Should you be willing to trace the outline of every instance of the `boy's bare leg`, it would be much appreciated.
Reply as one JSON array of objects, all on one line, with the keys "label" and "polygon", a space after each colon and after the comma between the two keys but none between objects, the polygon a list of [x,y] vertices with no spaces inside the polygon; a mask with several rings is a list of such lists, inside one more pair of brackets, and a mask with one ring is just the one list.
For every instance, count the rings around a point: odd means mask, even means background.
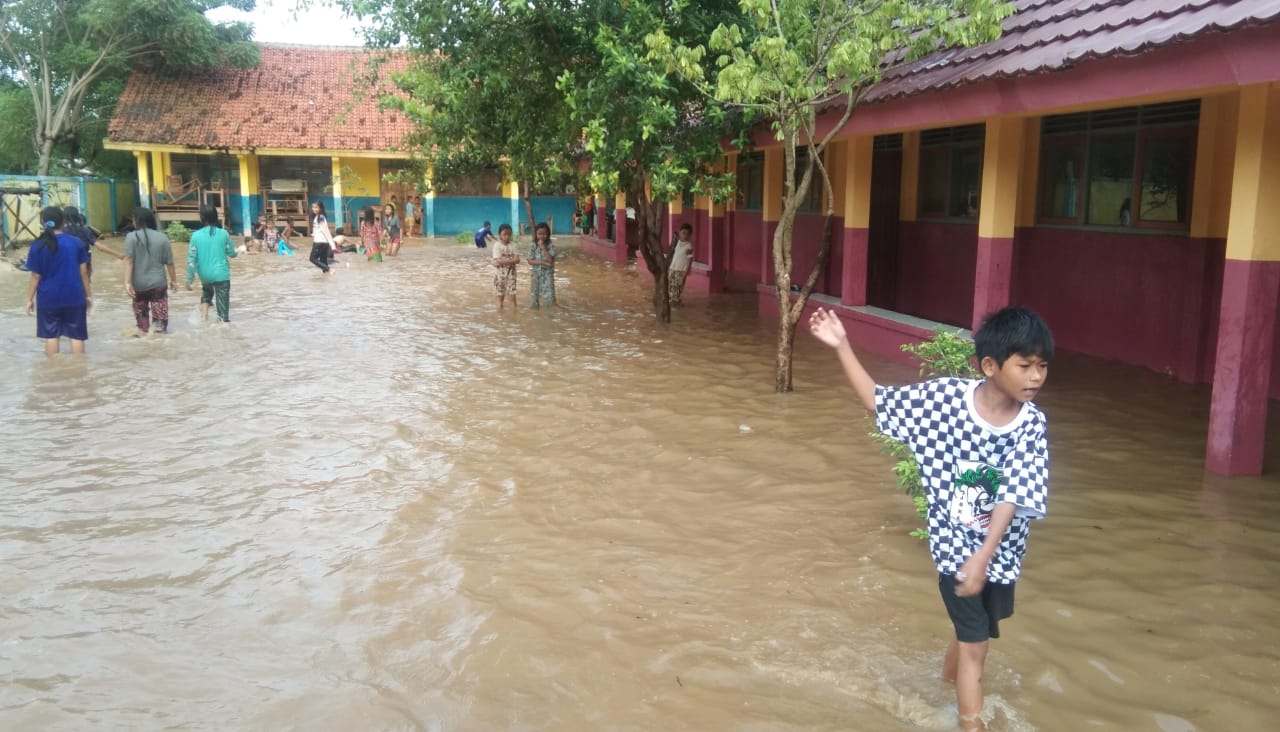
[{"label": "boy's bare leg", "polygon": [[947,648],[944,658],[944,663],[942,673],[942,678],[947,682],[953,685],[957,682],[957,669],[959,649],[959,644],[957,640],[952,639]]},{"label": "boy's bare leg", "polygon": [[983,680],[983,671],[989,644],[989,640],[979,643],[970,643],[956,642],[956,683],[958,706],[961,729],[967,732],[985,732],[985,725],[981,718],[984,703]]},{"label": "boy's bare leg", "polygon": [[60,338],[45,338],[44,349],[47,356],[57,355],[60,350]]},{"label": "boy's bare leg", "polygon": [[83,340],[70,339],[70,350],[72,354],[78,354],[83,355],[85,352],[85,341]]},{"label": "boy's bare leg", "polygon": [[208,303],[201,302],[200,307],[200,314],[201,322],[208,323],[208,315],[210,307]]},{"label": "boy's bare leg", "polygon": [[501,311],[504,309],[505,298],[500,295],[497,299],[498,310]]}]

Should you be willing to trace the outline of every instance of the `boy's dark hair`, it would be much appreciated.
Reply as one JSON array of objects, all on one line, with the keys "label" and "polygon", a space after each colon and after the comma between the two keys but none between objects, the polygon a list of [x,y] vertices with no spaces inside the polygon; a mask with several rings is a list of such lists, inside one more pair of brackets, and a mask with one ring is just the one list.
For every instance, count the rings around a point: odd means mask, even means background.
[{"label": "boy's dark hair", "polygon": [[679,227],[679,231],[688,231],[691,235],[694,229],[690,223],[684,223]]},{"label": "boy's dark hair", "polygon": [[988,356],[1001,366],[1011,355],[1037,356],[1046,361],[1051,361],[1054,353],[1054,343],[1050,329],[1040,316],[1027,308],[1010,306],[988,315],[974,337],[976,357],[980,364]]},{"label": "boy's dark hair", "polygon": [[371,223],[375,223],[375,209],[371,206],[365,206],[361,211],[361,217],[364,222]]},{"label": "boy's dark hair", "polygon": [[499,226],[498,231],[499,235],[504,231],[512,232],[512,227],[508,224],[504,223]]}]

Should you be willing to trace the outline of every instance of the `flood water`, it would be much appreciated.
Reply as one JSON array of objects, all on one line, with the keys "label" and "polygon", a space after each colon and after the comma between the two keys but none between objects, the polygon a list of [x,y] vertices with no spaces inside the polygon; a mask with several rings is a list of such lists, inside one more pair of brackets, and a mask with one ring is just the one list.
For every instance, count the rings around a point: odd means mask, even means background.
[{"label": "flood water", "polygon": [[[772,394],[773,325],[756,319],[754,295],[691,296],[669,327],[652,322],[644,279],[581,253],[564,237],[558,285],[562,308],[528,311],[525,270],[518,313],[496,314],[487,253],[443,240],[410,242],[399,259],[372,266],[349,254],[327,279],[300,257],[243,256],[234,262],[230,326],[194,325],[196,293],[175,293],[170,336],[135,338],[118,262],[99,254],[88,357],[47,359],[22,308],[26,274],[0,271],[0,588],[0,729],[773,731],[953,729],[954,691],[938,678],[949,627],[925,544],[906,535],[917,524],[830,353],[802,333],[793,395]],[[1142,371],[1060,353],[1040,403],[1049,417],[1053,475],[1048,518],[1034,527],[1016,606],[987,662],[988,709],[995,730],[1267,730],[1280,709],[1280,456],[1271,450],[1270,478],[1222,480],[1201,471],[1209,392]],[[868,356],[869,367],[886,384],[914,379],[914,369]]]}]

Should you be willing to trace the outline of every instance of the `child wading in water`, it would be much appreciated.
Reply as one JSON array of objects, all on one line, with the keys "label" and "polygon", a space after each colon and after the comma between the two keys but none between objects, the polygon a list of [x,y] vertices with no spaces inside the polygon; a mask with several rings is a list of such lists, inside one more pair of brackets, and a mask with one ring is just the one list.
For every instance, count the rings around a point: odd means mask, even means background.
[{"label": "child wading in water", "polygon": [[499,235],[498,240],[493,249],[492,262],[495,269],[494,278],[494,289],[499,311],[503,311],[505,299],[509,297],[514,311],[517,306],[517,284],[516,269],[519,259],[511,242],[512,234],[512,227],[506,223],[499,226]]},{"label": "child wading in water", "polygon": [[392,204],[387,204],[383,210],[383,227],[388,243],[388,252],[389,256],[397,256],[401,245],[401,226],[396,211],[396,207]]},{"label": "child wading in water", "polygon": [[366,206],[362,211],[362,215],[359,227],[359,236],[369,262],[382,262],[381,243],[383,236],[383,230],[376,220],[375,211],[372,206]]},{"label": "child wading in water", "polygon": [[332,249],[332,235],[329,231],[323,203],[317,201],[312,203],[311,209],[312,213],[311,234],[313,245],[309,260],[314,265],[321,269],[325,274],[333,274],[328,262]]},{"label": "child wading in water", "polygon": [[550,227],[545,223],[537,223],[534,232],[534,241],[530,247],[527,260],[531,268],[531,307],[537,309],[544,304],[550,306],[556,304],[555,287],[555,268],[556,250],[550,239]]},{"label": "child wading in water", "polygon": [[236,249],[228,233],[219,226],[217,209],[204,205],[200,210],[200,216],[203,227],[192,234],[188,251],[188,265],[186,277],[186,287],[189,291],[196,276],[200,277],[202,288],[200,307],[201,322],[207,322],[210,306],[215,307],[219,321],[229,322],[230,269],[229,258],[236,258]]},{"label": "child wading in water", "polygon": [[939,589],[955,633],[944,657],[943,677],[956,685],[960,723],[965,732],[986,730],[981,715],[984,706],[983,671],[990,639],[999,637],[999,621],[1013,615],[1014,595],[1032,519],[1044,518],[1048,487],[1048,453],[1045,415],[1031,402],[1045,382],[1055,345],[1047,325],[1030,310],[1009,307],[989,316],[974,337],[976,356],[985,380],[945,378],[899,387],[878,386],[854,354],[841,321],[833,312],[819,309],[810,318],[810,330],[821,342],[833,347],[859,401],[875,414],[878,430],[909,447],[918,464],[928,501],[927,523],[930,551],[939,575]]}]

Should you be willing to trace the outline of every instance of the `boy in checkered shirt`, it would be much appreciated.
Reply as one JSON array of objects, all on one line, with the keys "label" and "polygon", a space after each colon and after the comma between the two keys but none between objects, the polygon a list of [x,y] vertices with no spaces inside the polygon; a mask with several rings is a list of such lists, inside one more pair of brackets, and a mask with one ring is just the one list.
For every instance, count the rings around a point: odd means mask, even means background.
[{"label": "boy in checkered shirt", "polygon": [[819,308],[810,319],[810,332],[834,349],[860,402],[875,415],[879,431],[907,445],[916,459],[928,498],[927,528],[931,553],[939,574],[939,589],[956,632],[944,658],[943,677],[956,685],[961,726],[965,731],[984,730],[982,674],[990,638],[999,637],[998,622],[1013,614],[1014,592],[1031,520],[1044,517],[1048,475],[1048,457],[1045,415],[1031,402],[1045,382],[1054,347],[1051,332],[1040,317],[1025,308],[1008,307],[989,316],[974,337],[976,355],[984,380],[945,378],[899,387],[878,386],[851,349],[842,323],[834,313]]}]

